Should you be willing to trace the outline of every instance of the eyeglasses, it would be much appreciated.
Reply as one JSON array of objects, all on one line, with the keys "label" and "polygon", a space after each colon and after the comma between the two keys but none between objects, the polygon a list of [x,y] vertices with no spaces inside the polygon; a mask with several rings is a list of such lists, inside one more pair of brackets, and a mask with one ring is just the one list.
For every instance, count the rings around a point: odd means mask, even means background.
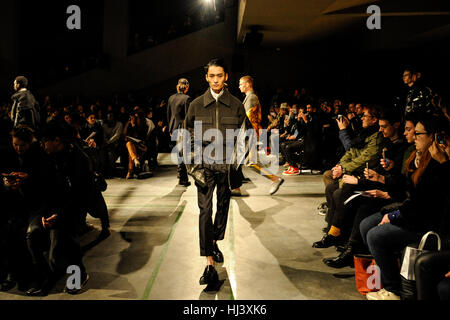
[{"label": "eyeglasses", "polygon": [[421,135],[428,134],[427,132],[416,132],[415,130],[414,135],[415,137],[416,135],[416,137]]}]

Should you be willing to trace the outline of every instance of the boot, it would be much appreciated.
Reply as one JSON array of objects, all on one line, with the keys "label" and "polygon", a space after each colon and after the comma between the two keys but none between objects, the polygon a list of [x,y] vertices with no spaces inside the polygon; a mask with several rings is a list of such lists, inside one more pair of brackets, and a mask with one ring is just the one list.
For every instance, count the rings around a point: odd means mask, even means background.
[{"label": "boot", "polygon": [[341,268],[349,266],[350,267],[354,267],[354,257],[355,251],[352,245],[348,243],[345,247],[344,251],[340,253],[337,257],[325,259],[322,261],[328,266],[334,268]]}]

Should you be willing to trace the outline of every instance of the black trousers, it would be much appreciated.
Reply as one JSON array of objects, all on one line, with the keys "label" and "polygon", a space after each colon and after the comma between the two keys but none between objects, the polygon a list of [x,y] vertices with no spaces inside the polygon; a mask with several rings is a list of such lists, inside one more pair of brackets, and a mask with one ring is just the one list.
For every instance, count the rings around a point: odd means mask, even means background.
[{"label": "black trousers", "polygon": [[299,141],[295,141],[287,141],[281,144],[281,148],[283,155],[290,166],[297,167],[297,161],[300,160],[295,157],[295,152],[299,152],[302,148],[304,143],[303,140]]},{"label": "black trousers", "polygon": [[[93,217],[99,219],[100,219],[101,223],[102,229],[106,229],[110,227],[110,224],[108,211],[106,203],[102,194],[100,190],[96,189],[95,189],[90,207],[88,209],[89,214]],[[86,221],[86,212],[84,215],[84,220],[80,222],[83,223]]]},{"label": "black trousers", "polygon": [[[205,173],[206,186],[202,187],[197,184],[198,204],[200,210],[199,223],[200,245],[200,256],[212,256],[213,246],[213,240],[223,240],[226,228],[231,194],[229,187],[228,177],[228,173],[214,172],[207,169],[206,168]],[[214,189],[216,189],[217,201],[217,208],[213,223],[212,217],[213,209],[212,211]]]},{"label": "black trousers", "polygon": [[417,258],[415,265],[415,271],[417,291],[417,296],[418,300],[450,300],[450,278],[446,278],[444,275],[450,271],[450,250],[438,252],[430,252],[422,254]]},{"label": "black trousers", "polygon": [[[42,275],[42,270],[50,268],[52,272],[58,276],[64,275],[68,266],[73,265],[77,265],[80,269],[81,273],[86,273],[82,258],[82,254],[79,241],[76,235],[76,230],[60,223],[60,226],[48,230],[43,228],[40,215],[36,215],[30,222],[27,232],[27,242],[29,251],[36,270]],[[48,252],[48,260],[46,257],[45,252]]]},{"label": "black trousers", "polygon": [[178,166],[177,171],[177,177],[180,183],[181,182],[187,182],[188,180],[188,178],[186,166],[184,163],[180,163]]},{"label": "black trousers", "polygon": [[338,180],[332,180],[326,185],[325,192],[328,209],[327,216],[326,214],[325,220],[328,224],[329,228],[332,224],[333,216],[335,211],[336,201],[336,197],[339,197],[337,193],[335,197],[334,195],[335,191],[339,190],[339,184]]}]

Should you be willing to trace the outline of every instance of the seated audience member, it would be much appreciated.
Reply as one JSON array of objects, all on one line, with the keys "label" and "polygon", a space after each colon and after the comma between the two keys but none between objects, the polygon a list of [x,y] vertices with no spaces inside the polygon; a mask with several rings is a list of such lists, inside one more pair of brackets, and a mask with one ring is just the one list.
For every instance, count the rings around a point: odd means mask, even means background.
[{"label": "seated audience member", "polygon": [[[440,236],[442,241],[442,251],[438,252],[432,252],[421,254],[417,259],[415,266],[415,272],[417,292],[417,300],[450,300],[450,198],[447,194],[446,203],[442,208],[445,212],[439,230],[436,230]],[[438,143],[437,138],[429,149],[431,156],[443,166],[450,166],[450,135],[447,133],[441,134],[443,138],[438,141],[443,143]],[[448,176],[444,178],[448,181]]]},{"label": "seated audience member", "polygon": [[424,233],[433,230],[439,230],[444,215],[448,214],[445,209],[450,193],[448,185],[449,171],[449,163],[448,159],[441,163],[432,156],[435,151],[430,152],[430,147],[435,146],[435,135],[443,130],[449,133],[448,122],[444,122],[436,116],[422,116],[415,128],[415,141],[416,149],[411,155],[407,162],[406,167],[408,198],[396,208],[389,207],[389,210],[383,210],[368,217],[361,222],[360,229],[363,240],[367,245],[377,264],[380,268],[381,278],[383,289],[366,294],[368,300],[400,300],[400,276],[398,262],[398,253],[408,245],[419,241]]},{"label": "seated audience member", "polygon": [[[364,109],[363,126],[361,134],[352,141],[352,147],[344,155],[336,166],[330,170],[324,173],[324,181],[329,181],[326,185],[325,194],[326,192],[327,205],[329,209],[325,220],[330,223],[334,213],[336,201],[334,199],[339,199],[340,188],[343,183],[343,176],[347,175],[362,176],[365,166],[374,167],[379,160],[379,153],[382,139],[382,135],[379,131],[378,123],[380,115],[379,107],[375,106],[369,106]],[[342,240],[340,229],[331,227],[321,240],[314,243],[312,247],[321,248],[326,248],[340,243]]]},{"label": "seated audience member", "polygon": [[[343,155],[342,149],[339,145],[338,132],[338,128],[334,119],[333,121],[333,115],[331,106],[326,102],[321,103],[321,109],[320,118],[322,129],[322,138],[321,142],[322,148],[322,167],[326,168],[331,166],[335,164]],[[324,182],[327,183],[332,181],[328,179]]]},{"label": "seated audience member", "polygon": [[[401,168],[403,164],[403,159],[407,145],[399,133],[400,122],[401,114],[386,108],[380,116],[379,125],[380,131],[383,135],[381,147],[380,163],[371,170],[365,169],[365,175],[359,178],[349,175],[344,175],[342,189],[333,194],[334,207],[334,212],[330,213],[330,220],[328,230],[332,227],[339,229],[346,244],[342,253],[338,257],[323,259],[324,263],[331,267],[338,267],[351,266],[353,263],[353,255],[357,253],[361,253],[365,251],[364,245],[360,237],[359,226],[360,222],[366,217],[378,211],[384,206],[394,202],[403,201],[406,196],[403,181],[401,174]],[[350,203],[344,204],[356,191],[367,191],[367,196],[354,198]],[[348,233],[350,235],[347,240]]]},{"label": "seated audience member", "polygon": [[337,124],[339,128],[339,138],[346,152],[350,149],[351,145],[351,140],[356,137],[361,129],[361,122],[360,118],[356,114],[356,107],[355,111],[349,112],[345,115],[338,116],[336,119]]},{"label": "seated audience member", "polygon": [[136,169],[140,169],[141,163],[139,158],[147,152],[146,137],[147,137],[148,129],[145,119],[141,114],[137,113],[135,114],[131,114],[129,122],[125,125],[124,133],[129,160],[128,163],[128,172],[126,178],[127,179],[133,178]]},{"label": "seated audience member", "polygon": [[81,139],[87,144],[88,148],[83,148],[83,151],[90,157],[93,162],[94,170],[99,173],[103,173],[103,164],[101,156],[101,151],[103,147],[105,139],[102,125],[97,121],[96,114],[95,112],[90,112],[87,117],[87,121],[80,129],[79,134]]},{"label": "seated audience member", "polygon": [[0,249],[2,253],[2,261],[0,265],[0,290],[7,291],[13,288],[17,281],[19,290],[26,290],[30,280],[29,273],[31,266],[31,258],[27,250],[26,233],[30,216],[42,207],[42,189],[40,185],[43,178],[42,174],[43,156],[39,144],[34,137],[33,130],[26,126],[20,125],[12,131],[12,148],[2,155],[0,168],[3,182],[0,190],[2,201],[2,213],[0,219]]},{"label": "seated audience member", "polygon": [[80,128],[80,135],[81,139],[86,141],[91,148],[99,149],[103,146],[104,142],[104,137],[103,128],[101,124],[97,121],[97,117],[95,113],[91,111],[86,118],[87,122]]},{"label": "seated audience member", "polygon": [[119,112],[118,118],[117,116],[118,121],[122,123],[122,124],[124,128],[126,124],[129,120],[129,112],[128,114],[127,109],[125,106],[121,106]]},{"label": "seated audience member", "polygon": [[146,123],[148,127],[147,137],[148,145],[148,159],[149,167],[152,168],[156,168],[157,166],[158,148],[158,144],[157,137],[155,129],[156,127],[153,121],[153,111],[150,107],[147,112],[146,119]]},{"label": "seated audience member", "polygon": [[114,177],[115,173],[115,163],[119,155],[119,144],[123,141],[122,139],[123,128],[122,123],[116,120],[114,113],[110,112],[106,115],[106,120],[103,125],[104,141],[104,147],[102,151],[103,157],[105,178],[110,178]]},{"label": "seated audience member", "polygon": [[320,147],[322,136],[321,137],[322,130],[319,113],[318,115],[317,110],[316,105],[309,103],[306,107],[306,112],[301,115],[302,119],[305,124],[305,130],[304,153],[302,166],[313,170],[310,172],[314,173],[315,171],[319,173],[322,168],[320,157],[322,148]]},{"label": "seated audience member", "polygon": [[[83,287],[89,278],[83,263],[79,240],[77,234],[83,215],[89,206],[89,200],[93,192],[94,184],[93,174],[89,166],[89,158],[70,142],[72,138],[65,128],[56,124],[46,126],[42,133],[43,147],[48,156],[45,173],[46,179],[44,180],[45,208],[31,217],[30,223],[27,233],[27,242],[34,266],[33,271],[34,281],[26,295],[39,296],[47,295],[58,279],[65,275],[68,266],[75,265],[79,267],[81,272],[81,287]],[[78,293],[81,289],[65,287],[65,292],[72,294]],[[49,251],[48,260],[43,252]]]},{"label": "seated audience member", "polygon": [[286,133],[285,141],[280,143],[280,151],[283,156],[283,158],[286,162],[283,166],[289,166],[287,170],[283,172],[283,175],[296,175],[300,174],[300,170],[297,165],[298,159],[295,158],[295,152],[300,152],[304,143],[304,134],[302,126],[304,126],[303,120],[300,115],[303,114],[303,109],[301,109],[297,116],[297,121],[290,127]]}]

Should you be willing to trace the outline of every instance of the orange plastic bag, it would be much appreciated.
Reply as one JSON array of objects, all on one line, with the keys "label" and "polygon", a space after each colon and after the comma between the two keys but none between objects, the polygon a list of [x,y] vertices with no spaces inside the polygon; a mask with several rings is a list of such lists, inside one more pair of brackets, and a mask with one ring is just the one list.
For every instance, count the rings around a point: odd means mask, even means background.
[{"label": "orange plastic bag", "polygon": [[355,280],[357,290],[363,295],[365,295],[369,292],[374,292],[379,290],[382,288],[379,269],[371,255],[355,255],[354,258]]}]

